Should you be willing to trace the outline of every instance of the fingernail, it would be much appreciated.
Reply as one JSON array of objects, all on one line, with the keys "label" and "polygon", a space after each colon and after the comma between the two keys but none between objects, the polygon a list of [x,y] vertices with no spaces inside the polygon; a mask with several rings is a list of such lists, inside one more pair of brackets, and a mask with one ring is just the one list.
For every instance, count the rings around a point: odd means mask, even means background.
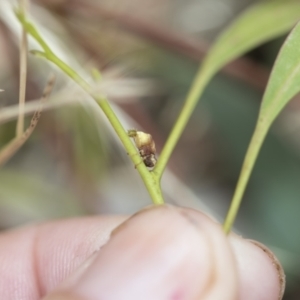
[{"label": "fingernail", "polygon": [[[211,225],[206,224],[207,220],[200,220],[202,215],[168,206],[161,206],[157,208],[148,209],[134,216],[128,220],[113,233],[110,240],[100,251],[97,257],[89,267],[68,286],[63,291],[66,296],[67,290],[71,290],[73,295],[82,299],[104,299],[108,300],[125,299],[141,299],[145,300],[162,299],[198,299],[200,295],[207,295],[203,299],[217,299],[210,296],[216,293],[225,293],[214,287],[216,283],[222,282],[229,292],[222,299],[233,299],[234,289],[229,289],[235,286],[235,279],[234,266],[232,269],[233,259],[229,245],[216,254],[216,244],[220,239],[227,244],[226,238],[220,229],[208,229],[217,226],[211,221]],[[225,276],[220,281],[220,263]],[[225,255],[223,260],[219,255]],[[214,236],[218,234],[221,238]]]},{"label": "fingernail", "polygon": [[286,281],[284,270],[280,262],[273,252],[272,252],[264,245],[258,242],[253,240],[248,240],[262,250],[264,254],[266,254],[270,260],[272,264],[277,272],[278,282],[279,280],[279,286],[280,286],[278,299],[281,300],[283,297],[285,289]]},{"label": "fingernail", "polygon": [[265,246],[255,241],[243,239],[233,234],[230,237],[231,244],[237,261],[238,274],[239,280],[239,295],[238,299],[248,300],[257,299],[265,299],[267,300],[282,299],[285,286],[285,277],[283,269],[274,254]]}]

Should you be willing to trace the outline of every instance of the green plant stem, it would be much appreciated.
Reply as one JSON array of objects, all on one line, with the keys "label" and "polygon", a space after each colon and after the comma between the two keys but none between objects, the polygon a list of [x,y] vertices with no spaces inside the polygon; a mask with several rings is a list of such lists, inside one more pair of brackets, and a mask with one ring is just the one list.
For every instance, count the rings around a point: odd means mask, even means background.
[{"label": "green plant stem", "polygon": [[164,200],[162,194],[159,181],[153,173],[149,171],[142,161],[140,156],[136,149],[133,145],[122,125],[112,109],[111,108],[109,102],[105,98],[98,96],[94,96],[94,98],[102,109],[106,116],[110,122],[121,141],[128,154],[132,160],[138,171],[152,199],[154,204],[164,204]]},{"label": "green plant stem", "polygon": [[101,108],[111,124],[121,141],[132,161],[136,167],[151,197],[154,204],[163,204],[164,202],[158,178],[154,173],[150,172],[144,164],[137,150],[131,141],[122,125],[104,96],[94,93],[90,85],[73,69],[55,55],[47,44],[40,35],[33,25],[26,20],[22,11],[16,11],[16,15],[27,32],[29,34],[40,44],[44,51],[31,51],[36,55],[45,58],[53,63],[70,77],[90,95],[91,95]]},{"label": "green plant stem", "polygon": [[110,105],[106,98],[100,95],[93,93],[92,89],[89,84],[72,69],[65,63],[57,57],[52,53],[45,54],[46,58],[52,62],[56,65],[70,77],[76,82],[89,94],[94,98],[99,105],[108,119],[122,143],[127,152],[137,169],[144,182],[145,185],[152,199],[154,204],[163,204],[164,202],[159,182],[153,173],[149,172],[149,171],[141,160],[140,156],[136,149],[133,145],[125,130]]},{"label": "green plant stem", "polygon": [[230,207],[226,216],[225,221],[223,225],[223,228],[226,234],[230,234],[229,233],[234,222],[237,214],[248,182],[255,163],[260,150],[264,140],[269,128],[269,122],[267,122],[263,119],[259,117],[256,128],[255,129],[247,151],[241,171],[239,178]]},{"label": "green plant stem", "polygon": [[214,73],[209,71],[209,69],[205,67],[206,65],[204,61],[203,66],[200,67],[188,94],[183,107],[175,124],[164,146],[157,163],[153,171],[156,175],[159,180],[160,180],[172,153],[193,111],[207,84],[214,74]]}]

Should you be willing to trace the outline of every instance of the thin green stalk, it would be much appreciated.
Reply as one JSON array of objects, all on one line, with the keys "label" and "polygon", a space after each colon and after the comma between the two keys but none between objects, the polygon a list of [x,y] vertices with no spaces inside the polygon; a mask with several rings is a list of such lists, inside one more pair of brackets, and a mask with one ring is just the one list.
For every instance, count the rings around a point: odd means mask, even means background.
[{"label": "thin green stalk", "polygon": [[144,182],[147,189],[152,199],[154,204],[164,204],[164,202],[159,182],[152,172],[149,171],[142,161],[140,156],[136,149],[133,145],[122,125],[112,109],[111,108],[109,102],[105,98],[98,96],[94,96],[94,98],[102,109],[108,119],[113,127],[133,162],[137,169]]},{"label": "thin green stalk", "polygon": [[160,180],[172,153],[182,133],[185,128],[187,123],[207,84],[211,78],[214,74],[214,73],[205,68],[205,62],[202,67],[200,67],[192,85],[185,101],[184,105],[176,122],[167,140],[161,153],[157,163],[153,171],[159,180]]},{"label": "thin green stalk", "polygon": [[59,58],[51,51],[44,52],[36,50],[33,50],[29,52],[39,57],[45,58],[53,63],[57,66],[65,73],[71,78],[79,85],[88,93],[93,96],[92,93],[92,89],[90,85],[74,70],[63,61]]},{"label": "thin green stalk", "polygon": [[244,161],[239,178],[230,207],[226,216],[225,221],[223,225],[223,228],[226,234],[230,234],[229,233],[234,222],[237,214],[247,185],[252,171],[258,155],[264,140],[269,128],[261,117],[258,122],[249,145]]},{"label": "thin green stalk", "polygon": [[122,125],[104,96],[94,93],[90,85],[75,71],[55,55],[47,44],[40,35],[33,25],[26,20],[24,14],[20,11],[16,11],[16,14],[19,20],[28,33],[40,44],[44,51],[45,52],[37,51],[31,51],[35,54],[47,59],[53,63],[69,76],[71,78],[89,94],[90,94],[99,105],[110,122],[121,141],[129,156],[136,167],[152,199],[154,204],[163,204],[164,202],[158,178],[153,173],[149,171],[142,161],[138,152],[131,141]]}]

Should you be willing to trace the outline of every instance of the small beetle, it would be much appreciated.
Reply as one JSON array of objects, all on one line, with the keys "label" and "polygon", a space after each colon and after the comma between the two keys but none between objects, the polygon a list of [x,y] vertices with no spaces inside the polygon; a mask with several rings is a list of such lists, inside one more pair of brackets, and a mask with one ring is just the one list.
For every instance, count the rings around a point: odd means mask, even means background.
[{"label": "small beetle", "polygon": [[143,131],[138,131],[134,129],[130,129],[129,131],[128,129],[128,136],[134,139],[135,144],[139,151],[141,158],[142,158],[145,165],[150,168],[154,167],[157,161],[156,156],[156,151],[155,144],[151,135],[147,133],[141,132]]}]

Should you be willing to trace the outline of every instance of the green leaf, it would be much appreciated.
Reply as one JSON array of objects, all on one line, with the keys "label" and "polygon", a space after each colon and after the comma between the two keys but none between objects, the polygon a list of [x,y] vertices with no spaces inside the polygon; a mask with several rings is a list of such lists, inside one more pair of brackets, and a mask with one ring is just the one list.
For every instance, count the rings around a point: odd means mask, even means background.
[{"label": "green leaf", "polygon": [[[85,212],[80,202],[68,189],[64,189],[62,186],[52,183],[40,174],[37,175],[26,172],[6,168],[0,170],[0,211],[8,212],[16,218],[15,223],[27,220],[43,220],[52,218],[83,215]],[[1,225],[5,225],[2,220],[5,217],[1,215],[1,221]]]},{"label": "green leaf", "polygon": [[287,103],[300,91],[300,23],[298,23],[288,37],[280,51],[274,66],[262,101],[260,113],[260,117],[268,120],[269,126],[282,110]]},{"label": "green leaf", "polygon": [[254,133],[246,154],[241,172],[231,205],[224,224],[224,228],[225,232],[229,232],[235,218],[241,202],[241,200],[262,144],[269,129],[275,119],[285,106],[300,90],[300,50],[299,46],[300,42],[300,21],[292,31],[287,38],[279,53],[272,71],[266,90],[264,94],[258,119]]},{"label": "green leaf", "polygon": [[236,19],[220,36],[209,52],[197,74],[188,94],[184,105],[172,131],[162,151],[154,172],[160,178],[173,151],[192,113],[206,86],[212,77],[222,68],[231,61],[242,55],[248,51],[261,44],[285,33],[293,27],[300,18],[300,1],[294,0],[284,0],[280,1],[269,1],[261,2],[249,8]]},{"label": "green leaf", "polygon": [[205,66],[209,69],[217,71],[231,61],[257,46],[263,43],[281,35],[289,31],[296,23],[300,18],[300,2],[293,0],[285,0],[281,1],[266,1],[253,6],[247,10],[230,25],[218,39],[209,53],[205,62]]}]

